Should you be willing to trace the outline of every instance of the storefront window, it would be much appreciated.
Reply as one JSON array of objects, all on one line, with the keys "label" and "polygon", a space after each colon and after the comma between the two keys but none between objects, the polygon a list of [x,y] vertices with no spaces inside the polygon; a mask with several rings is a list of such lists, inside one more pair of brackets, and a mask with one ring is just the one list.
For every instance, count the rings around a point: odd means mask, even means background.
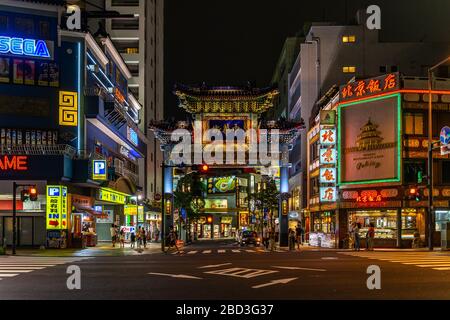
[{"label": "storefront window", "polygon": [[436,210],[435,213],[435,221],[436,227],[435,225],[435,230],[440,232],[442,228],[442,224],[445,223],[450,222],[450,211]]},{"label": "storefront window", "polygon": [[314,213],[313,217],[314,221],[313,220],[314,228],[314,232],[333,233],[335,232],[335,216],[334,212],[321,212],[319,213]]}]

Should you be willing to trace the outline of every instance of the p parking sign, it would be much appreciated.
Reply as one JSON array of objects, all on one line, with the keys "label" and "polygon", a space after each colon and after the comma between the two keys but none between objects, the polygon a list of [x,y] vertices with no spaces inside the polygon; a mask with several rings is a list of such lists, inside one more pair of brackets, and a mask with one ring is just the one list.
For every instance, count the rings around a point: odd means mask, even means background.
[{"label": "p parking sign", "polygon": [[95,180],[107,180],[107,165],[106,160],[93,160],[92,169],[92,179]]}]

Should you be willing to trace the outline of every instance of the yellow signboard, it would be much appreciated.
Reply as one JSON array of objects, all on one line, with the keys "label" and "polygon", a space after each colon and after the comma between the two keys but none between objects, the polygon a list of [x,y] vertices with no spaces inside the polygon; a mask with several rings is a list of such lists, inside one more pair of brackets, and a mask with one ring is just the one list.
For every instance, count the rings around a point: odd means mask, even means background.
[{"label": "yellow signboard", "polygon": [[101,188],[98,192],[98,199],[102,201],[110,202],[120,204],[125,204],[127,199],[128,195],[111,189],[105,188]]},{"label": "yellow signboard", "polygon": [[139,217],[141,220],[141,214],[142,216],[142,221],[143,219],[144,211],[144,207],[143,206],[129,205],[125,205],[124,208],[124,214],[127,215],[137,215],[135,214],[139,213]]},{"label": "yellow signboard", "polygon": [[[62,193],[61,186],[47,186],[46,199],[46,224],[47,230],[61,230],[61,219],[62,215],[61,206],[61,199]],[[66,208],[67,210],[67,205]]]}]

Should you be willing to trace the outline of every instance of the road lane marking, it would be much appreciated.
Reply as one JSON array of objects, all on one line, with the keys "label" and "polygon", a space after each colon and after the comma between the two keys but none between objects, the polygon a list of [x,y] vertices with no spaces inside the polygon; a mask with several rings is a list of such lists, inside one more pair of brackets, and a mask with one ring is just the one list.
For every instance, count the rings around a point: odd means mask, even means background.
[{"label": "road lane marking", "polygon": [[311,271],[326,272],[326,270],[324,269],[309,268],[299,267],[280,266],[273,266],[271,267],[276,268],[290,270],[300,270]]},{"label": "road lane marking", "polygon": [[233,249],[232,252],[235,253],[239,253],[242,251],[235,249]]},{"label": "road lane marking", "polygon": [[0,273],[0,277],[14,277],[18,275],[19,274],[6,274]]},{"label": "road lane marking", "polygon": [[195,254],[199,251],[190,251],[186,254]]},{"label": "road lane marking", "polygon": [[202,279],[202,278],[194,276],[180,274],[176,274],[158,273],[151,272],[147,274],[151,275],[164,276],[175,278],[188,279]]},{"label": "road lane marking", "polygon": [[323,257],[320,259],[325,260],[338,260],[338,257]]},{"label": "road lane marking", "polygon": [[11,273],[28,273],[33,271],[35,270],[21,270],[13,269],[9,269],[7,270],[0,270],[0,272]]},{"label": "road lane marking", "polygon": [[258,285],[254,286],[252,286],[252,288],[257,289],[269,286],[280,284],[286,284],[293,281],[299,279],[297,278],[289,278],[285,279],[273,280],[268,283]]},{"label": "road lane marking", "polygon": [[233,264],[231,263],[222,263],[224,264],[210,265],[199,267],[197,268],[202,269],[212,268],[219,267]]},{"label": "road lane marking", "polygon": [[222,249],[218,250],[218,253],[224,253],[227,251],[225,250]]},{"label": "road lane marking", "polygon": [[278,271],[273,270],[251,269],[245,268],[241,268],[235,267],[237,268],[232,268],[217,270],[205,272],[205,273],[210,274],[220,275],[227,276],[242,278],[246,278],[247,279],[256,277],[273,273],[280,272]]},{"label": "road lane marking", "polygon": [[439,268],[432,268],[435,270],[442,271],[446,271],[450,270],[450,267],[441,267]]},{"label": "road lane marking", "polygon": [[204,249],[203,254],[209,254],[213,251],[211,250],[205,250]]},{"label": "road lane marking", "polygon": [[431,266],[431,268],[438,267],[450,267],[450,263],[442,263],[440,264],[432,264],[420,265],[416,265],[419,267],[426,268],[426,267],[430,268]]},{"label": "road lane marking", "polygon": [[44,267],[38,267],[22,266],[0,266],[0,271],[3,271],[5,269],[10,269],[10,268],[26,270],[40,270],[46,268]]}]

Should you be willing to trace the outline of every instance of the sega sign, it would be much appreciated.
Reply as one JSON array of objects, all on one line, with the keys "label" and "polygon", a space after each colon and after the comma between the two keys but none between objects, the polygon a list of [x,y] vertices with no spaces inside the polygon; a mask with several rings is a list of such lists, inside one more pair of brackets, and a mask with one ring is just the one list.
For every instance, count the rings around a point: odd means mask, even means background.
[{"label": "sega sign", "polygon": [[7,54],[40,58],[51,58],[51,53],[48,44],[52,44],[52,42],[47,42],[43,40],[27,39],[16,37],[0,36],[0,54]]},{"label": "sega sign", "polygon": [[92,169],[92,179],[95,180],[107,180],[107,165],[106,160],[93,160]]}]

